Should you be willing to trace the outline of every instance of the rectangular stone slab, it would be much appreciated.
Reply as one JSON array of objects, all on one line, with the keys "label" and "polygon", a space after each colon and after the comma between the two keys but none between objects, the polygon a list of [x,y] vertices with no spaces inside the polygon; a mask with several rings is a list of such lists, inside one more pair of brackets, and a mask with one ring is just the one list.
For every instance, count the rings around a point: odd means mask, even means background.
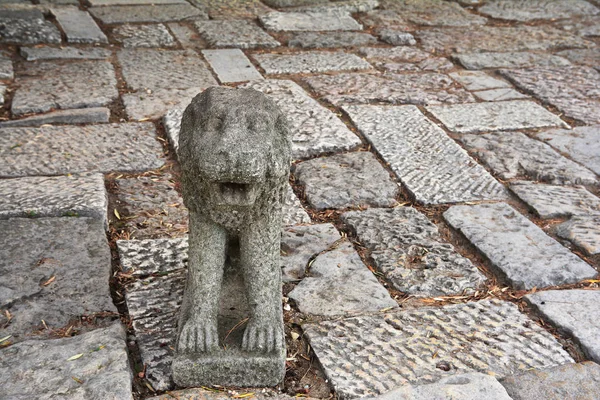
[{"label": "rectangular stone slab", "polygon": [[64,32],[69,43],[108,43],[107,37],[97,25],[94,20],[89,14],[74,7],[66,7],[62,8],[53,8],[52,13],[56,18]]},{"label": "rectangular stone slab", "polygon": [[263,79],[262,75],[260,74],[241,50],[237,49],[220,49],[216,50],[202,50],[202,53],[213,69],[222,83],[250,81],[250,80]]}]

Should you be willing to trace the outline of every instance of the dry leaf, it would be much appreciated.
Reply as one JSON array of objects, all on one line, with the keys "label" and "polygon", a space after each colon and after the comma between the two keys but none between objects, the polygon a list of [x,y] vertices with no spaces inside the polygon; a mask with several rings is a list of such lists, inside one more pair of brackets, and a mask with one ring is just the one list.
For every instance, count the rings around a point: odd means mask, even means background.
[{"label": "dry leaf", "polygon": [[42,286],[47,286],[53,282],[55,281],[56,277],[54,274],[53,276],[46,281],[47,282],[42,283]]},{"label": "dry leaf", "polygon": [[120,221],[121,219],[121,217],[118,211],[116,210],[118,209],[114,209],[114,214]]},{"label": "dry leaf", "polygon": [[83,381],[80,379],[73,376],[72,375],[72,379],[78,383],[81,384],[83,384]]},{"label": "dry leaf", "polygon": [[82,357],[83,355],[83,353],[81,353],[76,355],[75,355],[67,359],[67,361],[71,361],[76,360]]},{"label": "dry leaf", "polygon": [[11,335],[9,335],[0,339],[0,343],[1,343],[7,340],[13,336]]}]

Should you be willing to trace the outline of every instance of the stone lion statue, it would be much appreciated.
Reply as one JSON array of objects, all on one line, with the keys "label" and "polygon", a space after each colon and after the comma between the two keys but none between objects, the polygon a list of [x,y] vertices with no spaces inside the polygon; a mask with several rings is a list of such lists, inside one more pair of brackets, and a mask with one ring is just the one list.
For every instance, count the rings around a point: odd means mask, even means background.
[{"label": "stone lion statue", "polygon": [[243,351],[270,352],[284,347],[284,339],[281,304],[281,273],[279,264],[281,224],[281,207],[285,196],[291,161],[291,140],[286,119],[274,102],[260,92],[250,89],[233,89],[221,87],[211,87],[195,97],[183,114],[179,142],[179,157],[181,165],[184,203],[190,210],[190,220],[188,275],[178,327],[177,351],[184,353],[211,352],[218,347],[217,317],[224,267],[231,242],[239,246],[239,265],[242,270],[250,312],[250,317],[243,335],[242,346]]}]

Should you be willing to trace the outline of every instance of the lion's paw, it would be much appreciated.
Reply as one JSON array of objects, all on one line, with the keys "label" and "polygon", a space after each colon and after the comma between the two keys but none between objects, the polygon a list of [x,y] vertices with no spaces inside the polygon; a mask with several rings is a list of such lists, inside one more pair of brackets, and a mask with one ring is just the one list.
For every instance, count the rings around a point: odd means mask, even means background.
[{"label": "lion's paw", "polygon": [[208,319],[199,320],[194,318],[190,318],[186,322],[179,336],[178,344],[177,348],[178,352],[190,353],[203,352],[210,352],[218,348],[218,340],[219,340],[216,320]]},{"label": "lion's paw", "polygon": [[251,321],[245,330],[242,343],[242,349],[245,351],[256,351],[264,353],[271,352],[282,347],[283,336],[280,325],[277,323],[260,323],[253,321]]}]

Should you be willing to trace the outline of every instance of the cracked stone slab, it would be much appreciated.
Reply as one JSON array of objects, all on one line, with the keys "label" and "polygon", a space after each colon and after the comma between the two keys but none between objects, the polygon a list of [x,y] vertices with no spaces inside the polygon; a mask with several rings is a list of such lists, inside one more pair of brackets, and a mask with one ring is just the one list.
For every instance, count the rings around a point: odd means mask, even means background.
[{"label": "cracked stone slab", "polygon": [[563,223],[557,227],[557,235],[572,242],[577,246],[583,249],[587,254],[592,255],[600,254],[600,216],[596,215],[590,216],[577,216],[573,217],[568,221]]},{"label": "cracked stone slab", "polygon": [[600,124],[600,92],[597,87],[600,80],[600,73],[593,68],[582,66],[568,66],[566,67],[544,67],[514,70],[501,70],[500,73],[509,79],[518,87],[532,94],[541,100],[554,106],[567,116],[588,124]]},{"label": "cracked stone slab", "polygon": [[[0,350],[0,379],[2,379],[4,396],[15,400],[30,398],[49,400],[54,398],[99,400],[104,399],[133,399],[132,386],[132,375],[129,364],[126,343],[126,332],[118,322],[106,328],[99,329],[73,337],[45,340],[29,340]],[[75,360],[68,361],[69,357],[84,354]]]},{"label": "cracked stone slab", "polygon": [[64,32],[69,43],[108,43],[107,37],[105,35],[95,22],[88,12],[79,10],[78,8],[72,7],[63,7],[61,8],[52,8],[51,11],[56,18],[59,24]]},{"label": "cracked stone slab", "polygon": [[[591,49],[581,49],[567,50],[556,53],[560,56],[564,57],[569,60],[576,64],[584,65],[595,68],[596,70],[600,71],[600,48],[593,48]],[[600,23],[600,17],[599,20]]]},{"label": "cracked stone slab", "polygon": [[162,156],[162,146],[158,143],[154,126],[150,123],[131,123],[78,126],[48,126],[28,128],[0,128],[0,152],[3,156],[0,160],[0,177],[18,177],[32,175],[57,175],[87,172],[109,172],[113,171],[134,172],[158,168],[164,163]]},{"label": "cracked stone slab", "polygon": [[41,11],[32,9],[15,10],[3,9],[0,18],[0,24],[3,28],[0,37],[0,43],[23,45],[46,43],[61,43],[61,34],[57,27],[50,22],[45,20]]},{"label": "cracked stone slab", "polygon": [[596,306],[600,300],[600,291],[588,290],[577,290],[553,290],[526,295],[525,299],[537,309],[546,319],[551,321],[556,327],[574,337],[580,344],[589,357],[596,362],[600,362],[600,343],[597,339],[600,334],[600,324],[597,318],[595,318]]},{"label": "cracked stone slab", "polygon": [[581,0],[560,1],[548,0],[522,0],[518,1],[510,0],[491,0],[478,9],[478,12],[489,16],[493,18],[523,22],[541,19],[550,20],[592,15],[600,13],[600,10],[588,2]]},{"label": "cracked stone slab", "polygon": [[367,62],[355,55],[339,51],[337,52],[307,52],[291,54],[276,54],[272,53],[254,54],[253,57],[259,64],[267,74],[288,74],[311,73],[338,71],[348,71],[369,70],[373,67]]},{"label": "cracked stone slab", "polygon": [[535,287],[540,288],[578,282],[596,275],[596,271],[588,264],[546,234],[537,226],[509,206],[503,203],[469,206],[453,206],[443,214],[446,221],[455,229],[462,233],[490,262],[493,267],[504,276],[511,286],[519,290],[529,290]]},{"label": "cracked stone slab", "polygon": [[569,127],[564,121],[533,101],[506,101],[494,103],[495,102],[448,105],[438,105],[428,106],[427,110],[443,123],[450,131],[458,133],[473,133],[548,127]]},{"label": "cracked stone slab", "polygon": [[473,93],[478,98],[482,100],[491,102],[511,100],[519,100],[528,99],[529,97],[511,88],[504,88],[500,89],[496,89],[484,90]]},{"label": "cracked stone slab", "polygon": [[460,71],[458,72],[449,73],[450,76],[457,81],[468,90],[472,91],[476,91],[488,89],[505,88],[511,88],[510,84],[502,80],[495,78],[484,72],[480,71]]},{"label": "cracked stone slab", "polygon": [[441,295],[451,295],[474,291],[486,279],[471,262],[456,252],[451,244],[444,242],[436,226],[414,208],[406,207],[398,207],[391,209],[371,209],[361,212],[355,211],[342,214],[342,221],[350,226],[357,235],[360,242],[371,251],[370,255],[378,270],[382,272],[395,289],[412,295],[429,297]]},{"label": "cracked stone slab", "polygon": [[96,107],[104,106],[110,103],[118,97],[117,84],[114,67],[107,61],[80,61],[68,64],[62,64],[51,61],[26,64],[23,73],[19,74],[16,79],[17,88],[11,106],[11,110],[14,115],[20,115],[28,113],[40,113],[49,111],[56,108],[65,109]]},{"label": "cracked stone slab", "polygon": [[486,300],[477,302],[439,307],[426,307],[418,309],[349,318],[303,325],[303,329],[328,378],[339,395],[343,399],[378,395],[406,384],[419,385],[436,382],[443,378],[465,373],[480,372],[502,377],[532,368],[548,367],[573,361],[554,337],[526,316],[520,313],[515,305],[497,300]]},{"label": "cracked stone slab", "polygon": [[144,22],[153,23],[184,20],[189,19],[207,19],[208,17],[204,11],[188,4],[166,4],[162,5],[157,5],[149,7],[131,6],[117,6],[93,7],[87,10],[104,24],[118,24],[132,22]]},{"label": "cracked stone slab", "polygon": [[368,152],[356,152],[337,155],[309,160],[295,165],[294,174],[297,183],[304,186],[305,196],[311,207],[317,210],[323,210],[332,208],[341,209],[349,207],[369,206],[376,207],[392,207],[396,202],[396,197],[399,193],[398,184],[394,182],[372,153]]},{"label": "cracked stone slab", "polygon": [[136,25],[124,24],[114,29],[113,33],[118,41],[126,48],[137,47],[172,47],[176,46],[175,40],[171,35],[164,24],[140,25]]},{"label": "cracked stone slab", "polygon": [[13,79],[14,77],[14,73],[12,61],[10,58],[6,57],[0,52],[0,80],[5,79]]},{"label": "cracked stone slab", "polygon": [[571,130],[551,130],[538,133],[536,137],[544,141],[554,148],[561,152],[600,175],[600,125],[594,126],[576,127]]},{"label": "cracked stone slab", "polygon": [[338,152],[353,149],[361,144],[360,140],[334,113],[322,106],[308,95],[299,85],[289,80],[273,80],[269,79],[262,81],[254,81],[242,86],[244,87],[259,90],[271,97],[287,117],[293,133],[292,140],[292,150],[294,159],[305,158],[328,152]]},{"label": "cracked stone slab", "polygon": [[262,75],[260,74],[241,50],[237,49],[219,49],[217,50],[202,50],[203,55],[217,75],[219,79],[222,83],[241,82],[260,79],[263,79]]},{"label": "cracked stone slab", "polygon": [[110,58],[112,55],[112,50],[101,48],[84,48],[86,49],[71,47],[63,47],[59,48],[49,47],[20,47],[20,54],[28,61],[62,59],[93,59],[104,60]]},{"label": "cracked stone slab", "polygon": [[244,49],[251,48],[264,47],[268,48],[277,47],[281,44],[251,21],[243,20],[212,20],[210,21],[197,21],[194,23],[202,38],[212,47],[232,47]]},{"label": "cracked stone slab", "polygon": [[415,104],[419,105],[449,103],[462,103],[475,101],[473,95],[459,86],[447,75],[436,73],[424,73],[402,74],[388,73],[384,75],[368,74],[356,74],[344,73],[336,75],[323,75],[304,78],[305,82],[324,99],[338,106],[347,103],[378,103],[382,102],[390,104]]},{"label": "cracked stone slab", "polygon": [[415,25],[436,26],[461,26],[482,25],[487,22],[487,18],[470,13],[466,10],[455,3],[439,0],[383,0],[379,2],[386,9],[395,11],[401,18]]},{"label": "cracked stone slab", "polygon": [[285,12],[273,12],[259,16],[260,23],[268,30],[277,31],[346,31],[361,30],[362,26],[351,16],[350,12],[341,10],[330,10],[328,11]]},{"label": "cracked stone slab", "polygon": [[95,107],[91,108],[73,109],[53,111],[45,114],[37,115],[16,120],[9,120],[0,122],[0,128],[9,127],[16,127],[39,126],[46,124],[82,124],[105,123],[109,123],[110,113],[110,109],[103,107]]},{"label": "cracked stone slab", "polygon": [[462,135],[458,138],[467,148],[471,152],[488,165],[499,178],[503,180],[518,178],[524,175],[534,180],[554,184],[573,184],[598,185],[598,179],[593,172],[564,157],[545,143],[528,137],[520,132],[497,132],[481,135],[468,134]]},{"label": "cracked stone slab", "polygon": [[308,275],[289,293],[288,297],[295,301],[300,311],[306,314],[328,316],[345,315],[364,312],[376,312],[384,309],[397,308],[398,304],[391,298],[389,293],[378,281],[375,276],[364,264],[351,244],[345,240],[332,249],[317,256],[311,264]]},{"label": "cracked stone slab", "polygon": [[108,283],[111,273],[111,256],[104,228],[104,223],[102,219],[63,217],[26,219],[16,218],[0,221],[0,230],[5,233],[3,240],[4,245],[0,251],[0,286],[2,290],[0,296],[0,308],[8,310],[13,317],[8,325],[4,311],[0,317],[0,335],[5,336],[10,334],[20,339],[33,332],[43,328],[42,319],[50,329],[62,328],[73,318],[100,312],[117,312],[112,302]]},{"label": "cracked stone slab", "polygon": [[372,45],[377,43],[377,38],[367,33],[347,31],[336,31],[324,33],[318,32],[295,32],[285,36],[288,46],[294,48],[312,48],[310,49],[325,48],[356,47],[359,46]]},{"label": "cracked stone slab", "polygon": [[512,182],[510,188],[517,196],[531,207],[541,218],[545,219],[565,217],[576,215],[589,215],[596,214],[600,215],[600,199],[582,187],[559,186],[543,184],[539,184],[523,181]]},{"label": "cracked stone slab", "polygon": [[436,204],[483,200],[502,199],[506,197],[504,188],[481,166],[476,162],[440,128],[428,119],[414,106],[395,107],[387,106],[344,106],[345,110],[359,130],[373,146],[418,202],[425,204]]},{"label": "cracked stone slab", "polygon": [[480,53],[473,53],[457,54],[453,56],[464,68],[471,70],[477,70],[489,68],[513,68],[538,67],[562,67],[572,65],[567,59],[554,55],[540,53],[522,52],[484,52]]}]

